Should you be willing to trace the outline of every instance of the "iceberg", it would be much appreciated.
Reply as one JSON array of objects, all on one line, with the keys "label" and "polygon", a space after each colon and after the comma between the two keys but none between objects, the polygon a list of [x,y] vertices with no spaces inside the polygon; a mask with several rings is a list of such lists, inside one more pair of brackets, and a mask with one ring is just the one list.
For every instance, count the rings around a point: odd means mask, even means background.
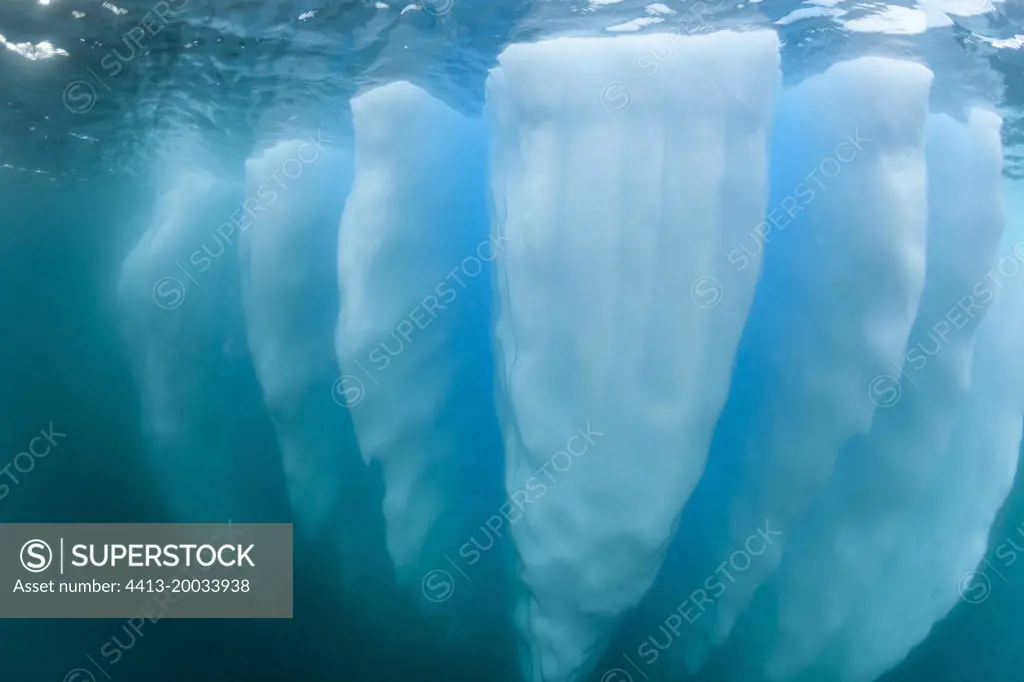
[{"label": "iceberg", "polygon": [[[1004,238],[1001,120],[996,113],[972,108],[964,124],[944,114],[932,116],[929,128],[929,289],[945,293],[918,316],[922,333],[927,324],[929,336],[907,350],[906,384],[899,406],[915,401],[918,407],[903,420],[900,433],[882,432],[894,446],[904,443],[903,453],[892,450],[890,458],[917,460],[919,488],[908,486],[914,508],[904,511],[889,497],[876,499],[876,512],[889,512],[888,519],[871,514],[873,538],[858,555],[860,563],[884,561],[873,579],[859,593],[841,631],[823,651],[815,668],[819,674],[852,682],[869,682],[900,661],[959,600],[976,601],[987,579],[980,564],[987,548],[989,531],[1012,486],[1018,462],[1024,412],[1024,368],[1015,345],[1021,337],[1023,233],[1012,229]],[[880,539],[892,540],[894,523],[901,523],[897,545],[884,554]],[[926,456],[912,446],[932,448]]]},{"label": "iceberg", "polygon": [[118,282],[117,299],[125,344],[139,388],[146,455],[169,519],[178,522],[225,522],[231,519],[279,520],[287,513],[276,451],[252,446],[247,441],[258,442],[264,426],[264,413],[246,347],[238,288],[237,238],[230,216],[243,205],[242,178],[224,178],[183,166],[168,169],[169,184],[165,184],[150,225],[123,262]]},{"label": "iceberg", "polygon": [[319,129],[304,138],[278,141],[251,155],[245,165],[245,195],[233,215],[239,243],[241,294],[249,349],[268,412],[274,424],[291,506],[302,536],[330,549],[344,584],[357,593],[366,582],[366,573],[378,565],[367,559],[377,553],[379,524],[370,523],[376,503],[372,478],[359,453],[348,414],[332,397],[332,382],[339,372],[333,339],[338,307],[337,242],[343,205],[351,187],[353,172],[351,140],[330,140]]},{"label": "iceberg", "polygon": [[[1012,353],[1022,334],[1024,232],[1004,229],[1001,116],[976,106],[955,115],[934,112],[933,72],[921,63],[874,56],[846,60],[783,90],[777,34],[757,31],[557,38],[507,47],[488,76],[482,119],[405,80],[371,88],[351,100],[352,133],[335,142],[314,133],[265,140],[229,178],[192,170],[174,173],[147,230],[122,266],[118,292],[127,343],[142,395],[148,457],[173,520],[278,519],[289,503],[300,541],[335,562],[342,587],[366,609],[373,633],[393,626],[375,617],[414,604],[397,636],[429,640],[450,677],[518,675],[526,682],[620,682],[628,664],[649,680],[688,676],[768,682],[870,682],[898,664],[958,602],[983,591],[987,535],[1013,484],[1024,425],[1024,365]],[[247,453],[244,443],[271,426],[278,452]]]},{"label": "iceberg", "polygon": [[[625,641],[648,666],[658,661],[667,676],[684,668],[695,674],[713,651],[725,645],[761,587],[791,553],[794,557],[794,583],[811,593],[819,582],[811,551],[799,548],[794,530],[817,515],[809,510],[833,475],[834,465],[846,440],[870,432],[878,408],[867,387],[904,352],[924,286],[927,210],[924,132],[932,74],[920,64],[867,57],[841,63],[782,92],[773,114],[771,153],[771,200],[756,228],[733,245],[725,262],[730,274],[763,256],[764,265],[738,350],[727,403],[718,422],[706,472],[683,514],[679,531],[656,586],[637,614],[633,630],[652,633],[645,642]],[[731,659],[756,662],[758,641],[741,632],[744,654]],[[824,626],[812,619],[797,617],[787,639]],[[774,633],[775,612],[755,608],[753,622]],[[744,669],[742,674],[756,679],[761,671]],[[833,528],[822,521],[822,534]]]},{"label": "iceberg", "polygon": [[[936,484],[941,454],[949,445],[951,426],[967,390],[973,334],[990,298],[975,286],[994,265],[1002,224],[998,119],[975,114],[968,132],[950,126],[948,116],[932,116],[928,126],[929,209],[926,283],[906,349],[890,357],[890,370],[864,384],[878,407],[870,433],[845,444],[834,474],[808,513],[807,522],[795,531],[792,558],[780,571],[778,587],[779,634],[768,664],[771,678],[791,679],[787,668],[811,664],[829,638],[837,632],[892,550],[923,503],[923,496]],[[809,582],[812,574],[831,578]]]},{"label": "iceberg", "polygon": [[507,627],[502,575],[509,561],[501,531],[492,521],[505,501],[500,488],[501,449],[493,402],[492,362],[489,335],[492,263],[505,244],[489,236],[485,181],[487,151],[485,129],[480,119],[469,119],[410,83],[398,82],[362,94],[352,102],[355,137],[355,177],[341,221],[337,255],[340,295],[335,345],[342,375],[335,386],[350,411],[359,448],[367,463],[381,468],[387,546],[400,586],[414,589],[420,604],[462,659],[473,659],[472,651],[494,650],[495,630]]},{"label": "iceberg", "polygon": [[494,331],[501,422],[506,454],[505,490],[523,518],[511,527],[526,592],[517,603],[516,624],[525,643],[521,667],[530,682],[576,680],[588,673],[622,613],[635,606],[654,580],[680,511],[702,473],[714,425],[726,398],[731,367],[759,271],[759,257],[726,278],[720,271],[731,250],[761,224],[766,206],[768,132],[773,92],[780,77],[776,34],[759,31],[698,36],[657,35],[608,38],[565,38],[508,47],[488,81],[487,115],[493,128],[491,182],[494,239],[507,242],[497,259],[498,314]]}]

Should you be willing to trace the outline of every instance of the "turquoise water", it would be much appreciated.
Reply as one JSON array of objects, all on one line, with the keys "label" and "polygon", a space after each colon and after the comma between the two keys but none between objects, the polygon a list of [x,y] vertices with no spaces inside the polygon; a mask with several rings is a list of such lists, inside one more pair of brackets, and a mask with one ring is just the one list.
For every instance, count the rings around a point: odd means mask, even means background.
[{"label": "turquoise water", "polygon": [[[1018,0],[676,2],[590,1],[268,2],[15,0],[0,9],[0,287],[6,343],[0,366],[0,522],[294,522],[295,616],[290,621],[160,620],[135,631],[119,620],[0,620],[4,674],[12,680],[393,680],[812,682],[1019,680],[1024,508],[1017,472],[1024,418],[1024,278],[1024,194],[1021,163],[1024,8]],[[21,455],[36,435],[61,433],[47,457]]]}]

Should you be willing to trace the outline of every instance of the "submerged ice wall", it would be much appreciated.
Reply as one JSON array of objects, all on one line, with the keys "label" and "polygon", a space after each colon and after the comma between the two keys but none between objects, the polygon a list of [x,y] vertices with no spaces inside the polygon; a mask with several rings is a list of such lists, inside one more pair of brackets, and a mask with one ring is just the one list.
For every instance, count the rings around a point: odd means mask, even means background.
[{"label": "submerged ice wall", "polygon": [[217,177],[183,164],[168,168],[167,179],[148,226],[121,266],[117,292],[126,349],[133,367],[140,394],[143,429],[147,443],[146,456],[171,522],[225,522],[231,519],[280,520],[286,512],[275,449],[266,447],[264,413],[246,347],[240,301],[237,238],[231,216],[243,205],[242,177]]},{"label": "submerged ice wall", "polygon": [[[653,580],[683,504],[702,473],[712,430],[726,396],[733,352],[740,335],[759,270],[757,259],[733,278],[733,290],[701,307],[689,301],[707,291],[691,289],[695,280],[710,274],[762,219],[765,209],[767,132],[773,91],[779,78],[777,38],[770,31],[690,37],[651,36],[609,39],[562,39],[508,48],[487,87],[492,136],[493,235],[508,242],[498,259],[498,316],[494,332],[499,377],[505,394],[500,410],[505,443],[507,492],[526,517],[512,529],[528,595],[519,602],[515,620],[528,649],[523,655],[525,679],[537,682],[575,680],[587,672],[621,614],[638,602]],[[641,89],[630,90],[624,106],[607,107],[607,85],[630,76],[640,59],[662,49],[667,40],[673,52]]]},{"label": "submerged ice wall", "polygon": [[902,351],[913,320],[924,279],[926,205],[923,131],[931,73],[918,64],[868,58],[839,64],[785,92],[775,112],[772,145],[772,201],[766,226],[738,247],[733,263],[765,251],[765,267],[745,331],[738,362],[729,404],[719,424],[712,465],[728,471],[700,502],[713,508],[693,510],[696,523],[712,524],[698,535],[707,542],[687,568],[685,583],[694,589],[755,530],[766,524],[778,535],[724,590],[709,590],[695,602],[694,634],[683,647],[690,670],[697,670],[710,650],[724,643],[738,617],[788,549],[791,529],[830,474],[842,443],[870,429],[875,408],[864,387]]},{"label": "submerged ice wall", "polygon": [[[870,57],[848,60],[781,92],[778,38],[770,31],[551,40],[508,48],[489,78],[485,118],[469,119],[413,84],[392,82],[353,100],[353,145],[290,138],[250,156],[243,180],[183,173],[155,211],[152,225],[123,265],[119,292],[129,349],[138,375],[153,466],[176,520],[217,520],[264,503],[262,478],[239,475],[270,466],[240,459],[237,395],[253,368],[276,438],[294,517],[313,537],[324,533],[352,566],[378,543],[385,545],[401,590],[415,598],[450,660],[469,660],[517,642],[526,682],[575,682],[619,669],[594,668],[609,641],[643,622],[652,633],[635,649],[647,679],[727,679],[748,682],[868,682],[898,663],[954,605],[1015,475],[1024,409],[1024,370],[1012,351],[1022,338],[1022,284],[1001,265],[1024,261],[1024,234],[1003,234],[1000,117],[973,107],[961,119],[928,112],[933,73],[920,63]],[[727,580],[708,580],[758,533],[771,539]],[[360,524],[381,479],[385,532]],[[224,220],[249,214],[250,224],[229,238]],[[364,583],[341,571],[354,591]]]},{"label": "submerged ice wall", "polygon": [[478,494],[475,477],[485,459],[500,460],[487,423],[493,423],[487,367],[488,276],[481,271],[498,247],[488,239],[483,187],[485,140],[480,122],[470,120],[409,83],[395,83],[366,93],[353,101],[356,153],[355,181],[341,221],[338,256],[340,307],[336,342],[343,380],[360,448],[366,461],[380,461],[385,487],[384,507],[389,548],[401,581],[420,581],[424,555],[443,539],[460,544],[466,537],[442,531],[440,524],[466,525],[451,514],[475,509],[464,497]]},{"label": "submerged ice wall", "polygon": [[[932,115],[913,137],[927,140],[927,247],[918,260],[926,265],[924,285],[906,341],[889,349],[888,367],[876,365],[879,375],[861,378],[860,388],[873,404],[871,419],[833,455],[837,464],[786,533],[782,562],[743,619],[723,658],[734,679],[867,682],[897,664],[955,604],[962,586],[957,579],[983,556],[985,536],[1013,481],[1020,441],[1020,397],[1004,396],[1009,438],[1004,447],[972,452],[973,464],[958,463],[965,446],[957,443],[958,424],[998,385],[984,368],[991,359],[1012,375],[1015,364],[1000,357],[985,339],[1014,322],[983,322],[995,309],[999,293],[1012,287],[998,273],[999,241],[1003,229],[1000,118],[992,112],[972,109],[961,123],[945,115]],[[877,256],[847,291],[866,291],[879,276]],[[908,182],[905,170],[882,181],[900,190],[917,184]],[[726,595],[751,591],[746,571]],[[758,293],[772,285],[768,265]],[[892,251],[900,259],[914,253],[904,247]],[[879,82],[878,72],[860,78]],[[756,324],[756,304],[747,331]],[[768,261],[772,262],[774,245],[768,245]],[[877,100],[864,104],[879,112]],[[910,155],[897,151],[902,164]]]},{"label": "submerged ice wall", "polygon": [[337,497],[344,474],[343,434],[329,427],[340,422],[328,396],[331,377],[338,373],[331,338],[337,313],[335,252],[341,211],[351,183],[351,154],[329,145],[320,135],[305,139],[282,141],[246,161],[245,195],[239,215],[242,301],[246,319],[248,345],[266,402],[277,426],[285,473],[288,479],[293,508],[309,521],[310,532],[321,531],[339,511]]},{"label": "submerged ice wall", "polygon": [[[999,452],[973,453],[980,470],[968,473],[952,459],[960,426],[974,397],[1016,382],[1010,378],[995,382],[973,358],[977,328],[1013,335],[1011,319],[984,324],[998,290],[1011,288],[996,266],[1003,223],[999,116],[970,108],[961,122],[944,115],[928,115],[929,70],[916,63],[866,58],[844,62],[785,91],[776,110],[772,133],[771,198],[765,221],[727,259],[731,266],[764,254],[765,262],[737,356],[728,402],[718,422],[706,472],[687,506],[664,568],[598,671],[604,680],[639,674],[649,680],[673,680],[699,671],[698,679],[864,682],[898,664],[957,601],[961,576],[982,558],[985,535],[1010,488],[1020,445],[1020,397],[1004,396],[1007,442]],[[1007,272],[1015,273],[1020,263],[1004,254]],[[981,334],[980,351],[995,356]],[[954,524],[951,515],[973,519]]]},{"label": "submerged ice wall", "polygon": [[[1012,485],[1019,455],[1024,404],[1024,377],[1018,354],[1005,345],[1012,337],[1020,341],[1023,283],[1019,275],[1024,246],[1019,230],[1003,234],[1001,119],[994,113],[973,108],[964,123],[943,115],[932,115],[929,127],[929,288],[936,294],[930,306],[923,305],[915,326],[923,332],[908,347],[895,408],[905,405],[919,417],[902,421],[903,438],[893,437],[890,442],[907,445],[899,457],[917,468],[917,487],[906,486],[908,510],[892,510],[888,520],[872,514],[874,543],[860,557],[877,571],[864,589],[858,591],[841,630],[822,652],[814,669],[819,674],[840,674],[845,681],[868,682],[899,662],[967,592],[971,575],[984,556],[990,528]],[[883,504],[886,511],[895,505],[891,499]]]},{"label": "submerged ice wall", "polygon": [[338,315],[337,243],[342,210],[350,190],[354,173],[351,136],[331,140],[320,129],[302,138],[279,141],[252,155],[245,163],[245,195],[237,213],[241,267],[241,294],[249,349],[269,415],[274,424],[291,506],[300,538],[326,549],[342,583],[357,595],[365,589],[369,574],[379,569],[379,525],[370,522],[377,502],[372,477],[359,453],[349,416],[332,397],[333,383],[339,372],[333,337]]},{"label": "submerged ice wall", "polygon": [[[387,545],[400,586],[414,595],[451,660],[466,662],[467,674],[485,674],[503,647],[511,649],[504,593],[504,574],[511,561],[491,536],[481,533],[504,501],[500,488],[501,450],[493,404],[492,359],[489,345],[492,263],[506,245],[488,234],[486,198],[486,134],[482,121],[470,119],[410,83],[398,82],[370,91],[352,101],[355,135],[355,180],[341,220],[337,262],[341,297],[335,345],[342,374],[337,388],[350,410],[362,457],[380,471],[384,488],[383,506]],[[461,572],[457,586],[448,582]]]},{"label": "submerged ice wall", "polygon": [[[942,453],[949,447],[950,433],[968,387],[973,332],[984,315],[987,299],[977,298],[975,285],[994,264],[1003,221],[1000,191],[999,119],[994,115],[974,111],[969,129],[942,116],[931,117],[928,127],[929,209],[926,281],[913,328],[905,345],[890,356],[889,367],[865,384],[876,409],[870,432],[846,443],[834,473],[794,532],[791,550],[776,579],[777,630],[766,670],[770,679],[803,679],[800,672],[820,657],[839,667],[840,679],[851,679],[851,671],[827,654],[826,644],[845,624],[851,610],[863,605],[864,591],[883,577],[878,574],[887,555],[915,532],[913,520],[925,504],[926,495],[943,481]],[[845,664],[865,666],[871,658],[865,654]],[[955,584],[949,584],[947,595],[955,595]],[[950,311],[961,313],[951,324]],[[823,673],[806,672],[812,678]]]}]

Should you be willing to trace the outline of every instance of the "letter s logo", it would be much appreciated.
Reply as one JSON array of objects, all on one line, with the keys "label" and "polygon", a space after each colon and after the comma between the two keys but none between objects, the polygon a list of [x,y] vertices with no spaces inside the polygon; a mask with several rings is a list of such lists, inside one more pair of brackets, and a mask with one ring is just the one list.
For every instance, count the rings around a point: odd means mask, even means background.
[{"label": "letter s logo", "polygon": [[46,570],[52,562],[52,551],[48,544],[41,540],[36,539],[26,542],[23,546],[20,553],[21,563],[26,570],[33,573],[39,573]]}]

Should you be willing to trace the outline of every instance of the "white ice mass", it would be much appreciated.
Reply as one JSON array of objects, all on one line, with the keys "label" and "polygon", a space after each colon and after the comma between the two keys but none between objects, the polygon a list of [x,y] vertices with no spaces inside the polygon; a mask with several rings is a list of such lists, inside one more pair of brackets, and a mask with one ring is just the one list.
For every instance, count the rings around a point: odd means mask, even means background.
[{"label": "white ice mass", "polygon": [[245,162],[245,194],[233,215],[237,224],[241,273],[240,291],[245,318],[248,346],[266,407],[275,427],[288,493],[300,532],[332,548],[340,576],[355,587],[364,577],[363,569],[373,539],[362,516],[370,503],[370,475],[360,456],[348,417],[329,396],[339,369],[333,341],[338,307],[337,241],[342,209],[352,184],[353,166],[351,139],[333,140],[317,129],[303,138],[280,141],[254,154]]},{"label": "white ice mass", "polygon": [[875,376],[890,369],[889,360],[902,354],[924,282],[926,204],[923,132],[931,75],[922,65],[867,58],[839,64],[785,92],[777,106],[772,145],[772,202],[764,228],[740,244],[729,262],[742,264],[752,255],[767,251],[765,270],[745,334],[757,378],[738,387],[722,424],[735,437],[720,444],[713,456],[732,461],[732,498],[727,512],[705,516],[719,524],[702,534],[711,543],[686,579],[695,587],[767,520],[781,535],[725,591],[698,604],[702,614],[685,646],[690,667],[698,669],[711,647],[722,644],[764,578],[770,575],[791,543],[791,531],[818,490],[828,479],[843,442],[870,429],[875,408],[866,388]]},{"label": "white ice mass", "polygon": [[[894,424],[888,430],[893,443],[903,442],[902,452],[890,454],[891,459],[907,458],[917,474],[903,492],[916,504],[910,509],[896,508],[891,498],[877,501],[894,515],[891,521],[872,513],[875,555],[864,551],[860,558],[878,566],[874,579],[859,593],[841,632],[823,652],[816,667],[826,675],[842,673],[842,679],[857,682],[872,680],[900,660],[961,597],[968,598],[973,571],[983,558],[992,521],[1011,487],[1019,456],[1024,398],[1024,368],[1010,338],[1019,340],[1022,327],[1022,280],[1018,276],[1024,251],[1020,229],[1004,229],[1001,168],[1000,119],[995,113],[974,109],[963,124],[943,114],[932,116],[929,127],[929,272],[925,291],[933,294],[927,306],[923,301],[915,327],[922,330],[917,344],[908,346],[907,359],[899,404],[914,412],[914,419],[905,421],[899,435]],[[882,538],[890,551],[882,555]]]},{"label": "white ice mass", "polygon": [[[869,383],[870,397],[877,405],[870,432],[848,442],[842,450],[834,473],[794,532],[790,551],[777,576],[777,631],[768,664],[768,676],[773,679],[793,679],[816,658],[841,670],[831,672],[841,679],[863,679],[851,671],[876,664],[865,650],[843,661],[827,654],[826,644],[845,626],[854,637],[886,637],[870,622],[868,634],[847,623],[851,610],[868,607],[864,592],[886,581],[883,566],[892,551],[920,552],[913,534],[929,527],[931,515],[914,524],[929,494],[948,489],[952,483],[942,484],[948,468],[942,466],[952,427],[970,383],[972,337],[994,295],[983,288],[986,274],[993,268],[1003,223],[1000,174],[999,118],[991,113],[974,111],[967,127],[942,114],[931,117],[927,130],[929,220],[926,280],[909,339]],[[956,599],[955,583],[950,582],[944,596]],[[809,672],[809,679],[817,679],[823,672]],[[903,603],[902,613],[914,607]],[[895,594],[883,601],[897,602]]]},{"label": "white ice mass", "polygon": [[[528,593],[516,610],[517,625],[530,646],[523,665],[529,681],[579,679],[620,615],[638,602],[653,581],[681,509],[701,475],[714,426],[726,397],[732,360],[760,270],[757,256],[722,283],[719,268],[762,220],[766,207],[768,126],[779,73],[777,38],[769,31],[696,37],[652,36],[605,39],[562,39],[508,48],[491,76],[488,94],[493,124],[492,181],[495,209],[494,237],[508,241],[498,260],[499,315],[494,331],[498,368],[508,404],[501,409],[508,495],[523,507],[527,521],[512,528]],[[638,72],[638,61],[668,55],[650,74]],[[642,89],[621,83],[634,77],[646,79]],[[625,87],[612,94],[606,86],[617,81]]]},{"label": "white ice mass", "polygon": [[445,563],[444,555],[456,553],[493,510],[482,500],[484,467],[499,471],[501,458],[492,395],[488,341],[491,265],[503,245],[488,236],[485,188],[486,138],[481,121],[466,118],[416,86],[399,81],[364,94],[352,101],[355,135],[355,181],[341,221],[337,258],[340,287],[340,315],[337,327],[337,351],[342,373],[341,389],[351,412],[360,449],[367,462],[379,461],[383,477],[387,545],[401,582],[419,588],[425,572]]},{"label": "white ice mass", "polygon": [[[875,56],[851,57],[784,87],[774,30],[562,38],[510,45],[489,74],[483,116],[465,115],[420,86],[398,81],[359,93],[351,102],[353,137],[325,142],[317,133],[263,141],[227,179],[196,171],[176,172],[121,270],[117,298],[142,400],[149,459],[174,521],[219,521],[259,507],[264,491],[248,488],[239,470],[278,471],[297,529],[342,551],[346,589],[361,590],[351,567],[379,540],[359,518],[369,504],[381,506],[396,584],[468,643],[498,617],[514,628],[523,682],[609,682],[596,665],[627,619],[673,611],[644,601],[645,594],[680,594],[689,604],[649,680],[721,675],[730,682],[871,682],[900,662],[958,602],[987,549],[989,532],[1016,476],[1024,410],[1024,223],[1007,219],[1003,194],[1022,191],[1002,177],[1001,115],[966,102],[936,110],[932,71],[922,63]],[[243,463],[232,454],[246,425],[228,389],[253,381],[275,429],[279,461]],[[765,525],[780,534],[726,583],[707,581]],[[511,604],[484,602],[503,589]],[[369,492],[379,478],[383,500]]]},{"label": "white ice mass", "polygon": [[[224,387],[237,383],[237,358],[244,360],[244,341],[237,333],[241,317],[236,296],[238,276],[235,248],[222,225],[243,199],[240,178],[223,179],[200,171],[180,169],[178,173],[168,173],[176,182],[162,193],[146,230],[123,264],[117,286],[125,338],[140,391],[142,418],[148,442],[147,457],[173,520],[181,522],[223,522],[243,512],[235,497],[241,493],[236,466],[224,456],[237,442],[233,436],[244,417]],[[219,359],[213,367],[197,361],[207,356]]]}]

